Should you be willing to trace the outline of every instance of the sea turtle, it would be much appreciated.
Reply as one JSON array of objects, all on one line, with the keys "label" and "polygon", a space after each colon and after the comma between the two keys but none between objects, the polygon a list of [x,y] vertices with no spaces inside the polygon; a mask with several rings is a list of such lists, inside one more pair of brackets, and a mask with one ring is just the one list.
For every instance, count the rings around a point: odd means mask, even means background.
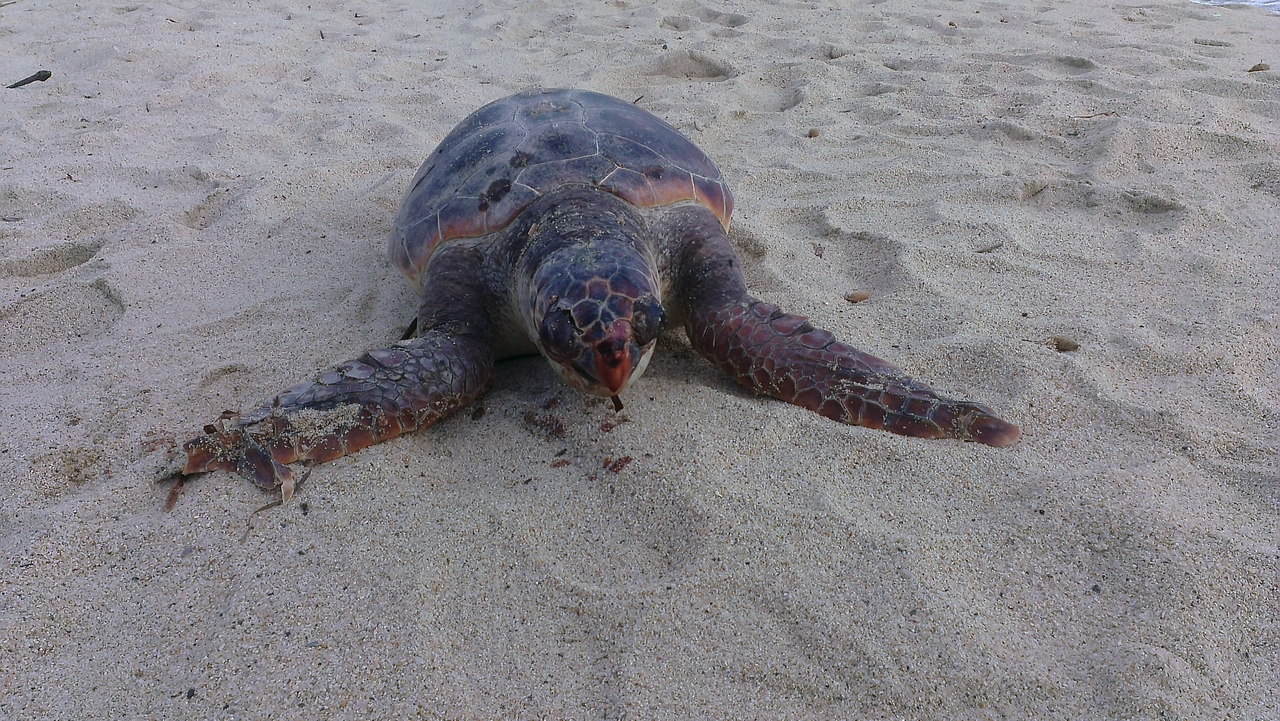
[{"label": "sea turtle", "polygon": [[1017,441],[1021,431],[982,405],[944,398],[888,363],[838,341],[832,334],[749,294],[726,232],[734,204],[717,166],[675,128],[631,103],[589,91],[556,89],[523,92],[485,105],[454,128],[421,166],[401,204],[389,241],[390,258],[422,296],[414,335],[390,347],[372,351],[281,393],[270,403],[186,443],[185,475],[216,470],[239,471],[261,486],[292,494],[294,480],[288,462],[321,463],[438,421],[475,400],[490,385],[495,359],[542,353],[561,377],[583,392],[615,399],[644,372],[661,330],[669,323],[682,323],[694,350],[755,393],[771,395],[836,420],[923,438],[949,437],[1004,447]]}]

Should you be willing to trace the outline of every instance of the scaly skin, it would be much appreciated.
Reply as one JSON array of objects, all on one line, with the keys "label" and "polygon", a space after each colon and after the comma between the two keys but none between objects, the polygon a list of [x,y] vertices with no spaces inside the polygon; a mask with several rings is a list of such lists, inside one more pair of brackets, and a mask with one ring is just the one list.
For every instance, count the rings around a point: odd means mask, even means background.
[{"label": "scaly skin", "polygon": [[544,90],[519,94],[487,105],[459,124],[424,163],[402,203],[391,238],[391,259],[422,294],[415,339],[366,354],[287,391],[258,411],[188,442],[184,475],[222,469],[239,473],[289,498],[297,482],[287,464],[324,462],[435,422],[475,400],[490,383],[496,351],[504,357],[539,349],[563,377],[581,390],[615,399],[642,372],[666,318],[682,318],[694,348],[743,385],[838,420],[918,437],[952,437],[1001,447],[1017,442],[1021,432],[981,405],[944,398],[887,363],[839,342],[830,334],[749,295],[725,232],[734,206],[726,183],[710,159],[666,123],[624,101],[580,91]]},{"label": "scaly skin", "polygon": [[996,417],[993,411],[981,405],[944,398],[886,362],[840,342],[829,332],[815,328],[803,317],[782,312],[777,307],[750,297],[727,308],[691,315],[686,326],[695,349],[731,377],[757,394],[767,394],[841,422],[886,430],[899,434],[923,438],[956,438],[998,447],[1010,446],[1021,436],[1018,428]]},{"label": "scaly skin", "polygon": [[581,184],[567,184],[529,205],[529,216],[538,220],[523,233],[519,223],[513,231],[521,248],[510,285],[518,289],[514,301],[520,307],[527,332],[560,376],[582,392],[616,398],[645,367],[665,320],[658,277],[650,252],[651,234],[632,205],[599,188]]},{"label": "scaly skin", "polygon": [[282,487],[286,501],[291,494],[295,478],[286,464],[296,462],[323,463],[404,433],[436,423],[477,398],[487,387],[492,377],[492,359],[485,348],[470,338],[432,335],[367,353],[311,380],[292,387],[276,398],[273,404],[239,420],[240,425],[198,437],[183,445],[188,457],[183,474],[222,470],[240,473],[266,489]]},{"label": "scaly skin", "polygon": [[689,212],[677,231],[678,281],[685,309],[685,328],[694,348],[724,372],[757,394],[767,394],[835,420],[920,438],[954,438],[999,447],[1010,446],[1020,438],[1019,428],[998,418],[991,410],[979,404],[945,398],[890,364],[838,341],[830,332],[814,328],[805,318],[786,313],[747,294],[735,253],[712,215],[701,209]]},{"label": "scaly skin", "polygon": [[372,350],[310,381],[293,386],[256,411],[237,419],[234,426],[211,431],[184,444],[187,460],[182,475],[219,470],[239,473],[263,488],[281,487],[285,501],[291,496],[296,481],[286,464],[295,462],[322,463],[437,422],[478,398],[488,388],[493,376],[493,326],[483,280],[485,256],[474,248],[456,247],[441,251],[431,264],[418,317],[419,336],[384,349]]}]

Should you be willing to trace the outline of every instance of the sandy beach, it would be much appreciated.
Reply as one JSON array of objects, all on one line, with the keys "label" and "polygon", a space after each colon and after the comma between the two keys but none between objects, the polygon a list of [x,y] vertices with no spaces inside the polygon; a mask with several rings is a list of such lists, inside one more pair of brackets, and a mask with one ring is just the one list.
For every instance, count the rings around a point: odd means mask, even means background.
[{"label": "sandy beach", "polygon": [[[1138,4],[1077,1],[680,2],[300,3],[66,3],[0,2],[0,85],[48,70],[52,77],[0,93],[0,719],[282,718],[561,719],[1277,719],[1280,702],[1280,14],[1167,0]],[[250,515],[273,496],[226,472],[196,477],[166,512],[169,486],[155,482],[182,444],[225,411],[249,410],[286,387],[399,337],[417,310],[414,293],[388,262],[384,240],[416,167],[455,124],[484,103],[532,87],[579,87],[631,100],[684,132],[720,166],[737,199],[731,235],[753,292],[952,395],[988,404],[1024,431],[1014,448],[914,439],[847,425],[744,391],[695,354],[681,329],[671,330],[621,413],[566,386],[540,357],[503,362],[480,409],[318,467],[289,504]]]}]

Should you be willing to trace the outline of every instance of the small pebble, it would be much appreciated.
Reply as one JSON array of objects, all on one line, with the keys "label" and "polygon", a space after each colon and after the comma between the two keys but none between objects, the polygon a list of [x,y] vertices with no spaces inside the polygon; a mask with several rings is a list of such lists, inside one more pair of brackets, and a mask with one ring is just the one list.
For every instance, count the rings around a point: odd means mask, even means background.
[{"label": "small pebble", "polygon": [[868,291],[860,290],[856,290],[844,295],[844,299],[849,302],[855,304],[868,300],[872,296]]},{"label": "small pebble", "polygon": [[808,132],[808,138],[815,138],[819,136],[820,132],[818,128],[810,128]]},{"label": "small pebble", "polygon": [[1069,338],[1062,336],[1054,336],[1049,339],[1049,345],[1059,352],[1069,352],[1078,350],[1079,344],[1075,341]]}]

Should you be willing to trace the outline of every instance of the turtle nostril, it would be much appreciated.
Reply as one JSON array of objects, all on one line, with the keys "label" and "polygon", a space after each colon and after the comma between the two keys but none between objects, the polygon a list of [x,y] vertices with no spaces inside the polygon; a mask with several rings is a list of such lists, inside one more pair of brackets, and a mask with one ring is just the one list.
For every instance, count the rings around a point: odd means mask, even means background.
[{"label": "turtle nostril", "polygon": [[617,367],[626,357],[626,349],[624,343],[615,343],[612,339],[602,341],[596,345],[596,351],[601,360],[609,367]]}]

